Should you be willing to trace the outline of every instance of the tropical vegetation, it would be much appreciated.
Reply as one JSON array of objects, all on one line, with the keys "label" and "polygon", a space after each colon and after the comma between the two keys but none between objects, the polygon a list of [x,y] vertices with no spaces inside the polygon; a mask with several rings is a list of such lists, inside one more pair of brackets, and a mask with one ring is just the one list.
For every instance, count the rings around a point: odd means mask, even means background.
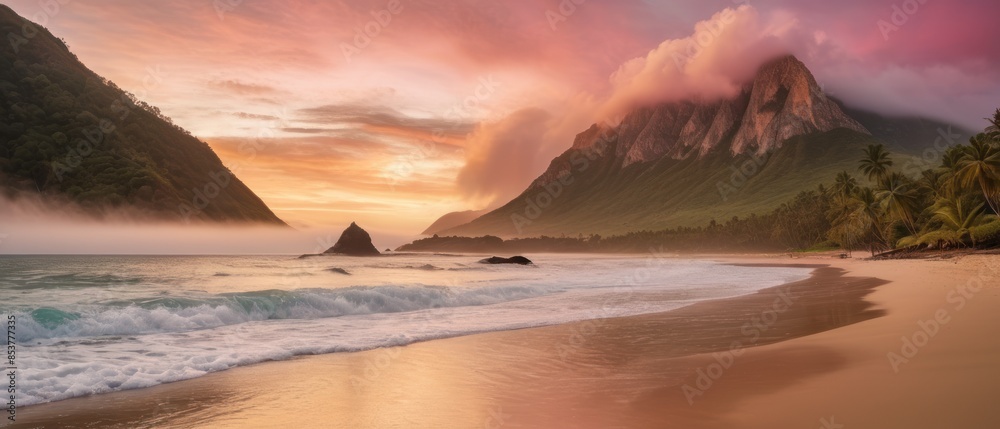
[{"label": "tropical vegetation", "polygon": [[[0,5],[0,34],[8,35],[0,46],[0,196],[4,199],[25,199],[64,203],[96,215],[102,215],[110,210],[165,220],[230,221],[283,224],[258,197],[229,170],[207,144],[176,125],[157,108],[88,69],[70,52],[65,43],[43,28],[21,18],[6,6]],[[153,91],[163,77],[151,68],[135,78],[147,84],[143,91]],[[28,30],[34,35],[28,40],[17,36]],[[256,146],[261,141],[247,141]]]},{"label": "tropical vegetation", "polygon": [[846,249],[864,248],[872,252],[900,248],[935,248],[939,249],[995,245],[1000,237],[1000,220],[997,216],[1000,205],[1000,109],[996,110],[984,132],[972,137],[967,144],[948,148],[942,155],[940,165],[920,172],[919,177],[909,177],[892,169],[893,162],[890,154],[878,145],[869,146],[857,168],[868,180],[862,186],[846,171],[839,174],[835,180],[831,229],[828,237]]},{"label": "tropical vegetation", "polygon": [[871,144],[861,151],[856,171],[841,171],[833,179],[832,185],[820,185],[814,190],[803,192],[770,213],[732,218],[723,222],[711,219],[705,227],[682,227],[654,231],[644,230],[606,237],[595,235],[503,239],[496,237],[431,237],[403,246],[400,250],[420,251],[531,252],[768,251],[807,250],[812,249],[853,251],[863,250],[873,255],[896,249],[946,249],[1000,246],[1000,109],[996,110],[984,132],[972,137],[967,144],[958,144],[944,150],[937,166],[909,174],[895,169],[893,155],[882,144]]}]

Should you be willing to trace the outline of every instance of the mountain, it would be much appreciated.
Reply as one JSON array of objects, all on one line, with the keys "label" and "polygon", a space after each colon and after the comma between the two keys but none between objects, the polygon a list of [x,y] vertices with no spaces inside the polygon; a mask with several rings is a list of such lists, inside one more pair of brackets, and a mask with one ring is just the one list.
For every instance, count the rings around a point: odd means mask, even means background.
[{"label": "mountain", "polygon": [[489,212],[489,210],[469,210],[467,211],[452,212],[444,215],[438,219],[422,232],[421,235],[433,235],[446,230],[468,223]]},{"label": "mountain", "polygon": [[[571,148],[553,160],[550,165],[522,194],[503,206],[468,223],[439,233],[443,235],[549,236],[589,234],[620,234],[642,230],[658,230],[683,226],[704,226],[712,220],[724,222],[735,216],[767,213],[803,191],[831,182],[837,171],[855,171],[863,147],[880,141],[868,127],[876,127],[881,138],[900,136],[884,119],[872,114],[863,115],[867,125],[854,118],[835,100],[826,96],[805,64],[788,55],[766,63],[734,98],[712,101],[691,100],[661,104],[632,111],[616,126],[594,125],[576,137]],[[934,136],[923,135],[929,145]],[[912,122],[898,121],[904,127]]]},{"label": "mountain", "polygon": [[42,27],[19,16],[8,7],[0,4],[0,34],[6,35],[0,49],[0,192],[13,197],[31,195],[55,202],[71,202],[95,213],[114,208],[157,219],[214,222],[224,221],[285,225],[260,199],[227,168],[209,146],[174,124],[154,107],[143,102],[87,68],[69,50],[64,42]]},{"label": "mountain", "polygon": [[[838,100],[834,100],[841,106],[843,111],[863,125],[878,140],[886,145],[891,151],[923,156],[926,149],[945,146],[952,146],[968,142],[969,138],[981,132],[971,130],[959,125],[951,124],[946,122],[923,117],[889,116],[846,105]],[[939,160],[933,158],[932,163]]]}]

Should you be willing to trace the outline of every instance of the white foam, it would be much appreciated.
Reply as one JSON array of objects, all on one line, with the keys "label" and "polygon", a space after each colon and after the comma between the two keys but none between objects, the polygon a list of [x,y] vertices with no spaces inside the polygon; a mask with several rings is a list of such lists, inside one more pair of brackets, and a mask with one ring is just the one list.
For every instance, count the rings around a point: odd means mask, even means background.
[{"label": "white foam", "polygon": [[167,332],[179,332],[220,327],[253,321],[284,319],[312,319],[364,314],[391,313],[446,307],[479,306],[534,297],[555,291],[519,286],[507,286],[460,289],[415,285],[407,286],[356,287],[336,289],[318,289],[287,291],[267,291],[210,297],[202,304],[178,308],[132,304],[72,306],[73,310],[61,310],[73,316],[55,324],[36,321],[30,310],[14,311],[19,322],[19,338],[29,342],[38,339],[84,337],[115,335],[136,335]]},{"label": "white foam", "polygon": [[[299,355],[357,351],[482,332],[532,327],[607,317],[637,315],[673,309],[702,300],[739,295],[808,277],[809,269],[734,267],[703,262],[667,260],[652,265],[645,258],[556,257],[536,259],[540,267],[490,267],[487,271],[462,274],[461,283],[440,276],[442,286],[404,285],[303,289],[230,293],[184,292],[183,300],[159,302],[168,286],[137,285],[122,292],[131,300],[104,300],[102,304],[70,294],[77,301],[61,302],[50,298],[23,309],[18,318],[19,404],[30,405],[78,396],[144,387],[197,377],[207,373],[264,361],[285,359]],[[42,303],[80,316],[49,328],[31,319],[27,312]],[[361,265],[349,267],[368,282]],[[444,270],[418,274],[422,276],[450,275]],[[433,265],[448,267],[449,261],[437,260]],[[236,274],[222,281],[240,281]],[[156,304],[174,302],[172,307]],[[644,299],[654,293],[658,299]]]}]

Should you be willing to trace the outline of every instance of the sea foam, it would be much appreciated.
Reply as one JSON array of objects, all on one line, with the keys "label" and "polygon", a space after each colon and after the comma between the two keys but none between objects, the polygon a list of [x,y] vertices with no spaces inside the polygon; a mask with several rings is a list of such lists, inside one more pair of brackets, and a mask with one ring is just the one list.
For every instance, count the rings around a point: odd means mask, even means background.
[{"label": "sea foam", "polygon": [[[6,298],[0,305],[3,314],[14,314],[17,320],[18,404],[29,405],[100,393],[147,387],[240,366],[303,355],[359,351],[483,332],[533,327],[599,318],[644,314],[675,309],[694,302],[751,293],[760,289],[806,278],[811,270],[798,268],[752,268],[664,258],[585,256],[535,256],[536,267],[478,266],[479,256],[417,256],[377,259],[330,259],[353,274],[348,276],[327,273],[328,261],[309,266],[289,257],[237,257],[171,258],[124,257],[0,259],[7,276],[0,283]],[[129,272],[129,281],[114,281],[101,288],[92,281],[115,272]],[[292,272],[295,287],[275,287],[289,279]],[[417,270],[428,263],[443,270]]]}]

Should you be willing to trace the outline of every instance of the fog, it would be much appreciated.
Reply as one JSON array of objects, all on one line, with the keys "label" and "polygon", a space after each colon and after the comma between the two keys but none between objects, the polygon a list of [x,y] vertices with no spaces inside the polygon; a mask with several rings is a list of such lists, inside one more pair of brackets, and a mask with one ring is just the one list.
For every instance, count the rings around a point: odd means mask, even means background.
[{"label": "fog", "polygon": [[[31,199],[11,200],[0,196],[0,254],[134,254],[151,255],[292,254],[321,253],[333,245],[346,225],[339,229],[295,229],[287,227],[217,224],[185,224],[151,221],[133,213],[123,212],[106,212],[98,215],[86,214],[78,207],[68,204],[58,204]],[[369,231],[378,250],[393,249],[416,238]]]}]

